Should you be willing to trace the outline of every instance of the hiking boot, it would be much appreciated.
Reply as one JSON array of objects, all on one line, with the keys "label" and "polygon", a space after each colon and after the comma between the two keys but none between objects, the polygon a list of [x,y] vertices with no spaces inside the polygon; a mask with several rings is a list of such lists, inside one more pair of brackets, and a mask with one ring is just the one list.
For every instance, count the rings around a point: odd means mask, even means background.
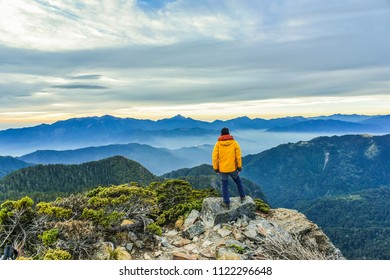
[{"label": "hiking boot", "polygon": [[230,209],[230,204],[229,203],[221,202],[222,207],[228,210]]},{"label": "hiking boot", "polygon": [[241,204],[242,202],[243,204],[246,200],[246,196],[244,196],[240,197]]}]

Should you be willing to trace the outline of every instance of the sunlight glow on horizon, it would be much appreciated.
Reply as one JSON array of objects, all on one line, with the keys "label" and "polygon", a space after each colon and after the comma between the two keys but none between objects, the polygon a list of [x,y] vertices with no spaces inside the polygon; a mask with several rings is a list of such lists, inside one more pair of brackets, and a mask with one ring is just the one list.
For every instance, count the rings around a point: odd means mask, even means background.
[{"label": "sunlight glow on horizon", "polygon": [[0,129],[15,128],[33,126],[44,123],[49,124],[66,119],[110,115],[120,118],[128,118],[158,120],[166,118],[170,118],[179,114],[182,116],[204,121],[225,120],[246,116],[253,119],[258,118],[269,119],[292,116],[301,116],[305,117],[326,116],[336,114],[386,115],[389,114],[390,102],[390,96],[381,96],[335,97],[310,97],[275,99],[235,102],[213,103],[207,103],[191,105],[160,106],[156,105],[152,106],[141,105],[128,107],[121,107],[109,109],[105,111],[97,109],[86,112],[71,113],[65,112],[47,112],[43,111],[35,112],[14,112],[0,113]]}]

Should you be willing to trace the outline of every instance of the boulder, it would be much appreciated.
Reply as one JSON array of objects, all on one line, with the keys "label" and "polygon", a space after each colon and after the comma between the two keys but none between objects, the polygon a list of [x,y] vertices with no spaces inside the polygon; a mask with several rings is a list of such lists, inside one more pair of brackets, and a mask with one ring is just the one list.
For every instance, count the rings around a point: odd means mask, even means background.
[{"label": "boulder", "polygon": [[135,243],[138,239],[137,235],[133,232],[129,231],[128,233],[128,237],[130,241],[134,243],[134,241]]},{"label": "boulder", "polygon": [[139,240],[137,240],[134,244],[137,248],[141,249],[145,247],[145,243],[143,241]]},{"label": "boulder", "polygon": [[192,239],[197,236],[201,234],[205,231],[205,227],[203,222],[201,221],[197,221],[197,222],[186,229],[182,232],[182,235],[183,237],[188,239]]},{"label": "boulder", "polygon": [[231,234],[232,232],[232,231],[226,228],[221,228],[217,230],[217,233],[223,238]]},{"label": "boulder", "polygon": [[241,203],[240,198],[238,197],[231,197],[230,209],[225,209],[222,205],[222,198],[213,197],[204,199],[200,215],[201,220],[204,222],[206,228],[212,228],[215,224],[227,223],[231,221],[235,221],[240,218],[244,215],[252,219],[256,217],[255,211],[256,207],[254,202],[251,197],[247,197],[245,202]]},{"label": "boulder", "polygon": [[185,220],[183,225],[183,229],[185,230],[194,224],[199,217],[200,214],[198,210],[193,209],[190,213],[188,217]]},{"label": "boulder", "polygon": [[163,237],[155,236],[156,239],[161,245],[162,246],[166,248],[173,248],[174,246],[170,244],[170,242],[168,241],[166,237]]},{"label": "boulder", "polygon": [[132,243],[127,243],[125,246],[126,250],[130,252],[131,252],[134,246],[134,244]]}]

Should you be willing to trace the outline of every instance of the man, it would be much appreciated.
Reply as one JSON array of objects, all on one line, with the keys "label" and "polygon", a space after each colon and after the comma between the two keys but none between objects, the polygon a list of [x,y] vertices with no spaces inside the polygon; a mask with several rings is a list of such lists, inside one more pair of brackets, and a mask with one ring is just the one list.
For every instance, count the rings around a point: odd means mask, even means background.
[{"label": "man", "polygon": [[220,174],[222,182],[222,188],[223,200],[222,205],[229,210],[230,206],[230,201],[228,189],[228,176],[232,177],[237,186],[238,191],[241,199],[241,203],[245,201],[245,195],[239,173],[242,169],[242,163],[240,146],[239,145],[230,134],[229,129],[225,127],[221,131],[221,135],[218,140],[214,147],[212,158],[213,168],[215,172]]}]

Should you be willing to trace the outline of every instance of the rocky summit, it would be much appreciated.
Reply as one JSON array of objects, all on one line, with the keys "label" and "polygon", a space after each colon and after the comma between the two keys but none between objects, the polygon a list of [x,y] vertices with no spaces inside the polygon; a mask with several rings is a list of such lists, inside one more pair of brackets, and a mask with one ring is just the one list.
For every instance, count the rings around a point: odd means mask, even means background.
[{"label": "rocky summit", "polygon": [[125,246],[130,252],[133,259],[186,260],[269,260],[309,260],[313,259],[332,260],[340,260],[344,258],[340,250],[335,247],[329,239],[317,225],[310,221],[300,212],[288,209],[271,209],[267,214],[256,212],[256,206],[252,198],[247,197],[245,202],[241,203],[239,198],[232,198],[230,209],[226,209],[221,206],[222,199],[213,197],[204,199],[201,211],[192,210],[187,218],[176,222],[175,227],[165,228],[161,236],[155,236],[154,246],[145,246],[141,240],[134,240],[134,243],[129,243]]}]

